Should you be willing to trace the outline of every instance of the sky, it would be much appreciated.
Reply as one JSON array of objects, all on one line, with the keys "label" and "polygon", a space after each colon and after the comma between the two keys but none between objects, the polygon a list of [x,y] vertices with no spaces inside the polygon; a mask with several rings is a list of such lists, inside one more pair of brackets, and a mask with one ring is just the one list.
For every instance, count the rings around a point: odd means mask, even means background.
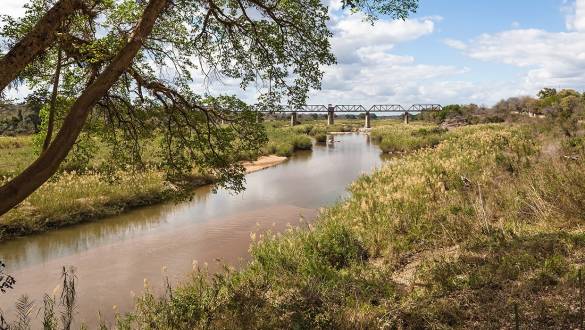
[{"label": "sky", "polygon": [[[324,68],[325,74],[321,90],[311,91],[308,104],[412,104],[417,103],[462,104],[473,103],[489,106],[504,98],[525,95],[534,95],[543,87],[585,89],[585,0],[419,0],[419,10],[405,21],[382,18],[374,25],[364,21],[362,16],[343,11],[338,0],[322,0],[327,1],[331,18],[330,27],[334,34],[331,42],[338,64]],[[253,103],[258,92],[252,88],[243,92],[235,81],[215,81],[208,88],[212,94],[234,94]],[[22,15],[23,0],[1,0],[3,14]],[[202,80],[193,83],[193,89],[202,88]],[[20,95],[26,91],[11,91],[9,95]]]}]

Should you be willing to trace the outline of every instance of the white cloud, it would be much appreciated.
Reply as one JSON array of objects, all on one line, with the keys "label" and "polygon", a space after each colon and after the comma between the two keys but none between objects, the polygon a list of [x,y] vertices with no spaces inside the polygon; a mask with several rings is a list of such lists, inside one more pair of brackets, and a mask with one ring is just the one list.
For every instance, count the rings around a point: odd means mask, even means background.
[{"label": "white cloud", "polygon": [[533,95],[540,89],[544,87],[552,87],[585,89],[585,0],[577,0],[571,7],[573,11],[567,15],[567,26],[569,30],[565,32],[550,32],[539,29],[514,29],[492,34],[483,34],[467,42],[456,40],[444,41],[451,47],[462,51],[469,57],[483,61],[502,63],[525,69],[525,73],[517,82],[514,91],[522,91],[527,94]]},{"label": "white cloud", "polygon": [[16,17],[24,15],[25,10],[24,9],[23,5],[29,1],[15,0],[2,0],[2,14],[11,16]]},{"label": "white cloud", "polygon": [[567,29],[573,31],[581,31],[581,32],[585,31],[585,0],[577,0],[570,6],[572,13],[568,14],[566,21]]},{"label": "white cloud", "polygon": [[467,45],[463,42],[459,40],[457,40],[448,38],[443,40],[444,44],[445,44],[450,47],[461,50],[463,50],[467,48]]},{"label": "white cloud", "polygon": [[399,103],[403,104],[444,101],[453,96],[462,83],[448,79],[466,72],[467,68],[460,68],[449,65],[428,65],[417,63],[416,58],[410,55],[399,55],[392,52],[397,45],[431,35],[435,32],[437,22],[443,19],[438,16],[404,20],[380,20],[373,25],[363,19],[362,15],[336,11],[332,13],[332,21],[331,28],[334,34],[332,41],[332,50],[338,60],[338,64],[325,69],[322,91],[313,91],[310,98],[312,103],[361,104]]},{"label": "white cloud", "polygon": [[358,14],[350,15],[346,15],[339,17],[335,17],[331,28],[334,34],[334,36],[331,42],[334,53],[337,57],[339,63],[353,63],[359,61],[358,51],[363,48],[376,47],[383,47],[388,50],[398,43],[414,40],[432,33],[435,27],[435,21],[430,18],[422,20],[390,21],[379,21],[374,24],[364,21],[364,17]]}]

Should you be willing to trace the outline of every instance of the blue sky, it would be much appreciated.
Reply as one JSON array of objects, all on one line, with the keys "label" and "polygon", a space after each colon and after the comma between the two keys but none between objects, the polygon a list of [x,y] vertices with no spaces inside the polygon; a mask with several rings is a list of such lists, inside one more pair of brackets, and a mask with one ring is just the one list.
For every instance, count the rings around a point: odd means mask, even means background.
[{"label": "blue sky", "polygon": [[[420,0],[419,10],[406,21],[393,21],[383,18],[373,26],[363,20],[361,16],[342,11],[339,0],[321,0],[329,6],[331,20],[330,25],[333,32],[332,49],[338,60],[338,65],[324,68],[325,74],[322,90],[311,92],[309,103],[360,104],[364,105],[394,103],[404,104],[421,103],[472,103],[491,105],[503,98],[521,95],[534,95],[543,87],[585,89],[585,0]],[[235,94],[250,102],[255,102],[258,90],[240,91],[237,81],[212,82],[208,87],[200,80],[193,83],[194,90],[205,88],[213,94]],[[15,15],[21,14],[22,0],[2,0],[4,12]],[[23,94],[21,90],[11,95]]]},{"label": "blue sky", "polygon": [[569,2],[560,0],[498,0],[486,1],[450,0],[422,0],[418,11],[412,18],[422,18],[432,16],[439,16],[443,19],[437,22],[436,29],[431,35],[417,40],[411,43],[400,45],[396,48],[397,53],[415,55],[418,61],[430,64],[441,64],[450,63],[454,65],[463,65],[470,68],[470,72],[466,75],[466,79],[477,81],[488,81],[492,79],[509,79],[522,74],[525,70],[509,65],[503,66],[497,63],[480,61],[471,59],[459,51],[444,44],[444,39],[470,40],[484,33],[496,33],[508,30],[533,28],[545,30],[551,32],[561,32],[566,31],[566,17],[571,8]]},{"label": "blue sky", "polygon": [[[340,102],[371,103],[472,103],[491,105],[503,98],[521,95],[534,95],[544,87],[585,89],[585,0],[473,0],[421,0],[419,10],[405,22],[392,22],[382,20],[372,27],[363,26],[356,18],[339,10],[338,0],[331,0],[332,28],[335,32],[332,49],[341,61],[337,66],[326,69],[323,90],[312,93],[312,100],[323,102],[330,99]],[[347,36],[364,39],[352,48],[343,44]],[[351,58],[358,53],[357,60],[343,61]],[[354,86],[349,89],[340,86]]]}]

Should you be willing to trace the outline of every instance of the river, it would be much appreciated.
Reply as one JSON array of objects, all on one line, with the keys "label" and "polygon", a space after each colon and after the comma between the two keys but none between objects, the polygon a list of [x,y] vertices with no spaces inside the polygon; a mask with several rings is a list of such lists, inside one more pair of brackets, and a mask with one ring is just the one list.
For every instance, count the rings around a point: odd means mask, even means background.
[{"label": "river", "polygon": [[328,143],[315,145],[312,152],[298,153],[282,164],[246,176],[246,191],[237,195],[221,189],[215,192],[208,186],[197,189],[192,200],[179,203],[171,203],[141,208],[109,218],[8,241],[0,244],[0,257],[7,265],[6,272],[13,275],[17,281],[15,289],[0,295],[0,307],[12,320],[14,312],[13,304],[20,295],[27,294],[40,306],[44,292],[50,293],[59,285],[62,266],[75,266],[77,278],[77,322],[84,322],[94,329],[97,322],[99,309],[106,320],[111,320],[114,314],[114,304],[120,313],[133,309],[133,295],[142,293],[145,278],[155,290],[167,275],[173,284],[185,279],[196,259],[201,266],[207,263],[210,271],[218,270],[224,263],[236,266],[246,263],[251,232],[270,230],[281,231],[289,225],[298,225],[300,220],[311,221],[317,216],[319,208],[327,206],[347,196],[346,187],[361,174],[381,165],[382,157],[378,147],[370,143],[367,135],[358,134],[330,135]]}]

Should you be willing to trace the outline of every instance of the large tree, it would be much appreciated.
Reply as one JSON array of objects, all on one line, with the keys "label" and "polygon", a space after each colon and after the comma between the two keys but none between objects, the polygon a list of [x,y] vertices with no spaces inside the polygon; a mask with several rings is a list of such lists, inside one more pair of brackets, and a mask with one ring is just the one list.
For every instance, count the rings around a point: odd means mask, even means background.
[{"label": "large tree", "polygon": [[[0,60],[0,93],[9,86],[25,83],[37,93],[48,95],[47,100],[49,112],[44,144],[37,160],[21,173],[0,187],[0,215],[16,206],[45,182],[55,173],[90,122],[101,126],[100,132],[120,157],[132,161],[140,161],[140,139],[162,135],[161,152],[164,167],[177,178],[194,165],[216,175],[220,183],[234,189],[242,189],[243,171],[236,156],[241,151],[256,152],[266,139],[249,106],[234,97],[212,97],[192,87],[202,79],[229,79],[239,81],[241,88],[258,87],[260,106],[269,106],[276,102],[303,103],[309,89],[320,87],[323,66],[333,64],[335,60],[330,51],[327,8],[318,0],[102,0],[31,0],[23,18],[15,19],[5,16],[1,36],[7,50]],[[343,0],[343,7],[364,12],[367,19],[373,20],[380,15],[403,18],[416,9],[417,0]],[[58,111],[63,116],[56,121]]]}]

